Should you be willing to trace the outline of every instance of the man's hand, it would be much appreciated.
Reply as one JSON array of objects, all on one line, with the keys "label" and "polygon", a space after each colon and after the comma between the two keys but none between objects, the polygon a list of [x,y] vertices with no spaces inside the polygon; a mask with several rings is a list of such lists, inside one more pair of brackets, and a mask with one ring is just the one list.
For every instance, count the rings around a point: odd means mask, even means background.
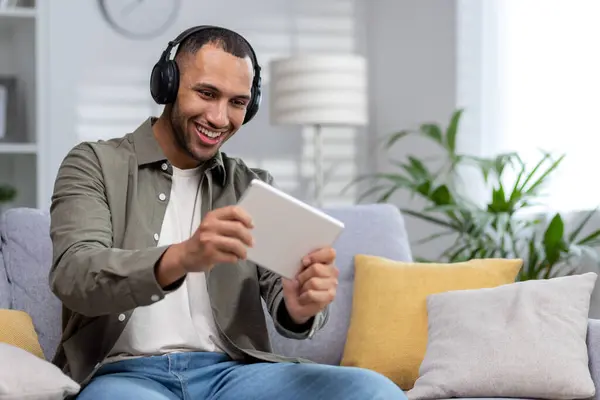
[{"label": "man's hand", "polygon": [[252,237],[250,231],[253,227],[251,219],[247,213],[237,206],[229,206],[209,212],[203,219],[200,225],[193,235],[188,240],[172,246],[166,251],[157,268],[157,276],[159,284],[164,287],[176,281],[189,272],[206,272],[213,268],[216,263],[233,263],[246,258],[247,248],[253,245]]},{"label": "man's hand", "polygon": [[184,253],[181,261],[184,269],[188,272],[199,272],[211,270],[216,263],[234,263],[246,258],[247,248],[253,246],[253,240],[250,231],[253,227],[250,216],[236,205],[215,210],[207,214],[196,231],[191,238],[183,242]]},{"label": "man's hand", "polygon": [[303,260],[304,267],[297,276],[295,280],[282,279],[284,299],[288,313],[293,321],[297,324],[301,325],[305,323],[323,309],[335,299],[338,282],[339,270],[334,266],[335,256],[335,250],[331,248],[324,248],[307,255]]}]

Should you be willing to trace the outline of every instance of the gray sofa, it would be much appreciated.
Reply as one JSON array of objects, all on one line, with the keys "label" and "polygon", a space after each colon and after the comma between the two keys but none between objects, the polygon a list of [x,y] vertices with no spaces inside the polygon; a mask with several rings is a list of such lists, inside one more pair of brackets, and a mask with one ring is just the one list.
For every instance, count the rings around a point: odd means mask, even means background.
[{"label": "gray sofa", "polygon": [[[327,213],[344,221],[347,227],[336,244],[337,264],[341,271],[338,295],[331,308],[331,317],[328,325],[310,341],[300,341],[285,339],[278,335],[268,319],[274,350],[280,354],[300,356],[326,364],[339,364],[341,360],[351,311],[353,280],[353,254],[371,254],[402,261],[410,261],[412,257],[402,215],[394,207],[387,205],[360,205],[328,209]],[[60,302],[48,289],[48,272],[51,260],[51,243],[48,235],[49,219],[47,212],[34,209],[9,209],[0,218],[0,308],[21,309],[31,315],[47,360],[52,358],[60,336]],[[588,331],[588,345],[591,371],[596,385],[596,399],[600,400],[600,321],[590,320]]]}]

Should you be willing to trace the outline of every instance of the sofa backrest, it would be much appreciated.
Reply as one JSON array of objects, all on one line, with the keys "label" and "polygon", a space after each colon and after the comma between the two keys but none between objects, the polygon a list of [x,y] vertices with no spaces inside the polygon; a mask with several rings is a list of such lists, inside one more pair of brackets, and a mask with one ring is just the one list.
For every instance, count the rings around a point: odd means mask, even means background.
[{"label": "sofa backrest", "polygon": [[[337,297],[331,306],[330,318],[325,328],[308,341],[301,341],[283,338],[276,332],[271,320],[266,318],[274,351],[282,355],[297,356],[328,364],[338,364],[341,360],[351,313],[355,254],[371,254],[402,261],[410,261],[412,257],[402,215],[395,207],[387,205],[359,205],[327,209],[325,212],[343,221],[346,227],[334,246],[337,253],[336,264],[340,271]],[[14,309],[26,311],[32,318],[46,357],[50,359],[54,355],[61,333],[61,303],[50,290],[48,273],[51,265],[52,249],[49,233],[49,213],[33,209],[21,208],[8,210],[0,218],[1,260],[4,260],[6,274],[11,287],[8,292],[2,282],[2,270],[0,266],[0,300]]]},{"label": "sofa backrest", "polygon": [[0,218],[0,237],[2,256],[7,277],[10,284],[10,305],[12,309],[25,311],[31,316],[39,338],[40,343],[45,355],[49,359],[53,357],[61,334],[61,304],[57,297],[51,292],[49,284],[49,272],[52,256],[52,248],[49,233],[49,216],[47,212],[28,208],[15,208],[5,211]]},{"label": "sofa backrest", "polygon": [[323,210],[328,214],[345,222],[345,228],[334,246],[337,255],[336,264],[340,272],[336,297],[330,307],[330,317],[325,327],[310,340],[301,341],[284,338],[276,333],[271,321],[266,321],[271,334],[273,349],[278,354],[301,357],[321,363],[334,365],[338,365],[342,358],[351,315],[354,279],[354,254],[376,255],[399,261],[413,261],[403,217],[395,206],[379,204],[370,204],[327,209]]},{"label": "sofa backrest", "polygon": [[[2,243],[0,240],[0,309],[6,309],[10,308],[10,299],[11,297],[10,288],[7,277],[3,259],[2,252]],[[1,225],[0,230],[1,232]]]}]

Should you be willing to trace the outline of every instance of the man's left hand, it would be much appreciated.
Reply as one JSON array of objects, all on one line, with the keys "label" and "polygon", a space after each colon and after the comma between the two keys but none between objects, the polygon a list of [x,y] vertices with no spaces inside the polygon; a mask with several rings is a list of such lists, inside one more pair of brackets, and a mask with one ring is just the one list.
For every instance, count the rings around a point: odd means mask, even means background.
[{"label": "man's left hand", "polygon": [[339,272],[334,263],[336,254],[333,248],[328,247],[320,249],[305,256],[302,261],[304,267],[293,281],[282,277],[283,293],[286,307],[291,318],[296,324],[301,325],[305,323],[311,318],[324,309],[335,299],[337,289]]}]

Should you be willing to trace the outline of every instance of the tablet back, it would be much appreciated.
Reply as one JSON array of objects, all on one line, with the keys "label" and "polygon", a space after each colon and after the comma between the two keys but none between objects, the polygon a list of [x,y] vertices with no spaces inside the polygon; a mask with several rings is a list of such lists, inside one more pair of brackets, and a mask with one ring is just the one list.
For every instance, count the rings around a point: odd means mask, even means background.
[{"label": "tablet back", "polygon": [[332,246],[345,226],[342,222],[303,202],[259,180],[253,180],[247,190],[237,204],[251,216],[254,226],[252,233],[254,240],[254,246],[248,250],[248,259],[253,262],[278,274],[289,279],[293,279],[302,267],[301,261],[304,256],[315,250],[324,247]]}]

